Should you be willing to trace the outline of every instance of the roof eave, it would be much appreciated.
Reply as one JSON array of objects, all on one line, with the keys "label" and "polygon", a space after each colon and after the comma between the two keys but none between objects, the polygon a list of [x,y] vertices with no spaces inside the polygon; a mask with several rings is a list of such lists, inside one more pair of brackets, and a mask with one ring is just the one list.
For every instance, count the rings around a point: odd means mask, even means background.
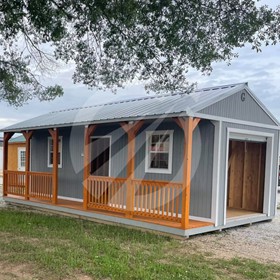
[{"label": "roof eave", "polygon": [[179,113],[175,113],[156,115],[151,115],[135,117],[123,118],[114,119],[102,120],[95,121],[79,122],[66,123],[62,124],[57,124],[42,126],[26,127],[22,127],[13,129],[13,128],[9,129],[9,127],[2,129],[0,129],[0,132],[9,132],[20,133],[23,131],[39,130],[44,129],[55,128],[59,128],[73,126],[84,126],[94,124],[106,124],[123,122],[127,121],[150,120],[161,119],[177,117],[182,117],[193,116],[185,111],[183,111]]},{"label": "roof eave", "polygon": [[260,100],[252,91],[246,84],[245,89],[248,93],[257,103],[264,111],[277,126],[280,126],[280,123],[279,122],[274,116]]}]

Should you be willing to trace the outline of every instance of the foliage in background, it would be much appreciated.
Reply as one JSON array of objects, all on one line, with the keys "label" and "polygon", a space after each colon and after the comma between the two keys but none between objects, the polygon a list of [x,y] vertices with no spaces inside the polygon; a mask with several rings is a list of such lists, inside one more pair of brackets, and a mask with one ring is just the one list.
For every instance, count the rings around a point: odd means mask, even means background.
[{"label": "foliage in background", "polygon": [[[147,90],[158,92],[189,92],[193,85],[189,83],[187,75],[189,69],[193,68],[206,73],[212,72],[211,63],[218,61],[229,61],[237,55],[236,50],[248,43],[255,51],[260,51],[263,45],[275,44],[279,41],[280,9],[273,10],[265,6],[257,7],[255,0],[190,0],[116,0],[112,1],[92,0],[10,0],[0,2],[0,97],[12,104],[19,105],[33,97],[50,100],[62,94],[62,88],[58,86],[44,87],[40,82],[40,72],[52,69],[55,60],[72,61],[76,66],[73,78],[74,82],[81,82],[92,88],[116,90],[135,80],[139,80],[145,84]],[[51,53],[44,52],[44,44]]]}]

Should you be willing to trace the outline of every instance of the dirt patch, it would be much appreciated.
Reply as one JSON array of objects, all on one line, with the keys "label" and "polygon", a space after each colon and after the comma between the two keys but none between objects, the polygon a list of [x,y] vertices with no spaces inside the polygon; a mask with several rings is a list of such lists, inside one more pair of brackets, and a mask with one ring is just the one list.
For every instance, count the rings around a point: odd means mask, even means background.
[{"label": "dirt patch", "polygon": [[39,278],[34,278],[34,276],[32,272],[32,269],[26,265],[8,265],[5,263],[0,263],[0,279],[3,280],[34,280]]},{"label": "dirt patch", "polygon": [[[14,264],[12,265],[4,263],[0,263],[0,279],[3,280],[33,280],[50,279],[53,277],[50,278],[43,273],[42,271],[42,275],[38,277],[38,278],[34,276],[38,271],[35,274],[31,266],[25,264],[23,265],[18,265]],[[92,280],[92,278],[86,275],[85,275],[78,273],[76,274],[65,278],[65,280]]]},{"label": "dirt patch", "polygon": [[[248,258],[267,263],[272,262],[280,264],[280,211],[279,209],[276,218],[271,222],[264,222],[247,226],[229,229],[218,233],[207,234],[194,237],[186,241],[182,241],[182,244],[192,244],[196,246],[196,250],[209,256],[212,257],[229,259],[235,257]],[[190,246],[186,246],[186,254],[189,247]],[[180,250],[184,251],[184,247]]]}]

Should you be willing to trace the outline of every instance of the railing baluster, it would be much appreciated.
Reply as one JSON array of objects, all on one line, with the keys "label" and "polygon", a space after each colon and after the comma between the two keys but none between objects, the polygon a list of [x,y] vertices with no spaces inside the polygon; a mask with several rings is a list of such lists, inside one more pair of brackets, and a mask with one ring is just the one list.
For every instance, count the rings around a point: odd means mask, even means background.
[{"label": "railing baluster", "polygon": [[169,185],[167,189],[166,188],[167,196],[167,203],[165,203],[166,207],[166,216],[169,217],[169,210],[170,196],[170,190]]},{"label": "railing baluster", "polygon": [[166,215],[165,214],[165,196],[166,188],[165,185],[162,189],[162,216]]},{"label": "railing baluster", "polygon": [[147,202],[148,192],[149,185],[146,185],[144,197],[145,199],[145,206],[144,207],[146,213],[148,208]]},{"label": "railing baluster", "polygon": [[175,190],[176,189],[172,188],[172,194],[171,201],[172,199],[171,210],[171,216],[173,219],[174,213],[174,204],[175,198],[174,194]]},{"label": "railing baluster", "polygon": [[179,197],[177,189],[176,191],[176,218],[178,218],[179,212]]},{"label": "railing baluster", "polygon": [[117,191],[116,195],[117,197],[117,207],[120,208],[121,208],[120,198],[121,200],[120,193],[119,182],[115,182]]}]

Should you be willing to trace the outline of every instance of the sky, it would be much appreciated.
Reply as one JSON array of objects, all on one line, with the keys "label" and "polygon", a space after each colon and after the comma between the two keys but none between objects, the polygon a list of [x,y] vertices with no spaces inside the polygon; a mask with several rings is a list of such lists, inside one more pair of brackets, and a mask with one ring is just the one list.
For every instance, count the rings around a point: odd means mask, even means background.
[{"label": "sky", "polygon": [[[208,77],[196,71],[192,70],[189,73],[189,80],[197,83],[198,88],[244,82],[248,82],[249,86],[266,107],[271,111],[278,120],[280,120],[280,44],[279,45],[264,47],[261,53],[257,53],[248,46],[238,50],[239,56],[231,61],[230,66],[225,62],[214,63],[212,72]],[[51,111],[68,108],[78,107],[103,103],[116,100],[145,96],[147,94],[141,84],[127,86],[125,89],[120,90],[115,94],[109,91],[90,90],[85,86],[81,84],[74,84],[71,79],[73,72],[73,65],[67,65],[60,68],[49,77],[45,77],[43,82],[50,85],[59,84],[64,88],[64,96],[53,101],[49,102],[40,102],[37,100],[33,100],[21,107],[17,108],[13,107],[0,100],[0,129],[10,125]],[[259,2],[269,5],[273,8],[277,5],[280,5],[280,0],[268,0]]]}]

